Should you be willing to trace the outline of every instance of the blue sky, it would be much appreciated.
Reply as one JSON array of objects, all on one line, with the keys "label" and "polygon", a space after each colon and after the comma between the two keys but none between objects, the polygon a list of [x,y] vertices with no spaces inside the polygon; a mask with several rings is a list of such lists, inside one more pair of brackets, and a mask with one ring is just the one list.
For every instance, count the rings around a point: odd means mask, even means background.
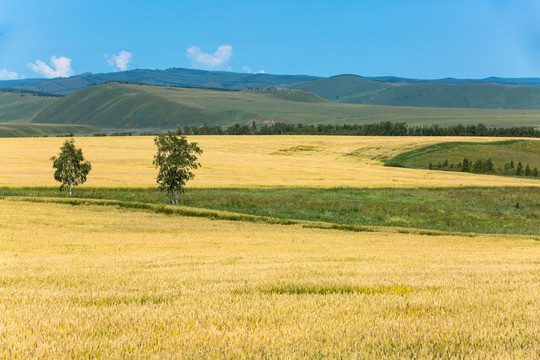
[{"label": "blue sky", "polygon": [[302,74],[327,76],[350,73],[366,76],[381,76],[388,75],[426,79],[449,77],[465,78],[504,77],[540,77],[540,0],[391,0],[321,1],[315,0],[267,1],[182,1],[156,0],[152,1],[92,0],[0,0],[0,79],[66,76],[88,72],[98,73],[140,68],[164,69],[178,67],[245,72],[264,72],[278,74]]}]

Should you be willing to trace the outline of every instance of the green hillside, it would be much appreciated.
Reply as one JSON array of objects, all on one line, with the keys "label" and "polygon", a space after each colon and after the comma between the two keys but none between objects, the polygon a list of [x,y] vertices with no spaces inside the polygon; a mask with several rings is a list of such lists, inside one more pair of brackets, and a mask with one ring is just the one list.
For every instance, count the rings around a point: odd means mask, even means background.
[{"label": "green hillside", "polygon": [[516,86],[491,83],[456,84],[420,83],[389,83],[367,79],[352,75],[345,75],[297,83],[288,85],[288,87],[306,90],[332,101],[343,103],[417,107],[475,108],[534,109],[540,109],[540,86]]},{"label": "green hillside", "polygon": [[540,78],[526,78],[510,79],[493,77],[484,79],[446,79],[428,80],[400,78],[388,76],[384,77],[368,78],[355,75],[342,75],[325,78],[302,75],[282,75],[239,73],[220,71],[211,71],[177,68],[165,70],[138,69],[134,70],[99,74],[87,73],[64,78],[10,80],[0,81],[0,88],[15,88],[31,91],[36,91],[62,95],[69,94],[92,85],[111,83],[138,84],[224,90],[273,89],[287,88],[308,91],[328,100],[340,103],[418,107],[534,109],[540,109]]},{"label": "green hillside", "polygon": [[473,162],[479,160],[486,160],[491,159],[495,168],[495,174],[503,171],[505,164],[514,161],[517,166],[517,162],[522,162],[524,167],[527,162],[532,168],[536,167],[540,168],[540,141],[536,140],[511,140],[488,143],[452,142],[438,144],[426,147],[401,154],[387,162],[391,166],[400,166],[410,168],[419,168],[428,169],[430,162],[434,165],[448,161],[449,164],[456,164],[461,163],[465,157]]},{"label": "green hillside", "polygon": [[113,82],[134,83],[161,86],[176,86],[231,90],[252,89],[262,89],[284,84],[317,79],[317,77],[300,75],[281,75],[241,73],[175,68],[164,70],[155,70],[141,69],[118,72],[97,74],[87,73],[65,78],[45,79],[37,82],[33,80],[25,83],[21,81],[17,82],[15,80],[0,82],[0,88],[3,82],[5,87],[15,87],[28,90],[40,91],[59,94],[68,94],[91,85]]},{"label": "green hillside", "polygon": [[483,123],[487,126],[540,126],[540,110],[464,109],[374,106],[366,105],[342,104],[328,101],[309,93],[298,91],[275,90],[267,91],[227,91],[117,84],[102,84],[88,87],[62,98],[49,106],[35,117],[32,122],[37,123],[84,124],[107,128],[175,128],[181,125],[198,125],[202,124],[228,126],[237,122],[242,124],[254,121],[258,124],[276,122],[312,124],[330,123],[335,124],[373,123],[385,121],[405,122],[411,125],[428,125],[437,124],[442,126],[462,124],[466,125]]},{"label": "green hillside", "polygon": [[415,106],[472,108],[495,108],[518,109],[540,109],[540,87],[526,86],[514,86],[494,84],[473,84],[453,85],[431,84],[411,84],[390,88],[378,94],[367,102],[371,104],[386,105]]},{"label": "green hillside", "polygon": [[393,86],[379,81],[374,81],[355,75],[341,75],[336,77],[325,78],[291,84],[286,87],[309,91],[331,101],[350,103],[361,103],[346,101],[350,97],[363,97],[368,98],[375,95],[381,91],[389,88]]},{"label": "green hillside", "polygon": [[0,90],[0,123],[8,122],[17,123],[25,123],[29,122],[41,111],[49,105],[58,100],[58,98],[49,96],[42,96],[34,93],[19,91],[14,91]]},{"label": "green hillside", "polygon": [[91,135],[97,132],[101,132],[100,129],[92,126],[82,125],[72,125],[50,124],[14,124],[0,123],[0,137],[32,137],[51,136],[71,134],[78,135]]}]

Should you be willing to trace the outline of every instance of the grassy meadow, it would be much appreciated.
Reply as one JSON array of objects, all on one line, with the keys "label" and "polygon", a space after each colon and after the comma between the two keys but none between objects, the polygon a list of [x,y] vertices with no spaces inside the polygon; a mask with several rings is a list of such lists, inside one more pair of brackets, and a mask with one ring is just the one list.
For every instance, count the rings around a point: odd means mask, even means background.
[{"label": "grassy meadow", "polygon": [[167,205],[167,194],[159,193],[155,181],[153,137],[91,137],[74,139],[92,165],[87,183],[74,189],[73,200],[57,190],[50,157],[57,154],[64,138],[0,138],[0,359],[117,358],[158,359],[181,358],[426,358],[501,358],[532,359],[540,355],[540,316],[540,180],[431,170],[384,167],[385,162],[403,153],[446,142],[489,142],[502,140],[485,138],[292,136],[190,136],[204,150],[196,176],[181,199],[181,206]]},{"label": "grassy meadow", "polygon": [[[350,188],[342,187],[324,188],[302,187],[252,187],[248,188],[189,188],[180,198],[179,214],[254,222],[287,223],[318,222],[317,226],[325,228],[337,228],[353,231],[373,231],[372,226],[396,226],[400,232],[416,232],[420,229],[436,231],[419,231],[436,235],[447,233],[495,233],[540,235],[538,223],[540,216],[540,187],[487,187],[437,188]],[[162,207],[169,202],[169,194],[152,188],[93,188],[84,186],[75,190],[71,204],[84,204],[87,199],[104,201],[112,200],[101,204],[131,209],[136,208],[158,213],[170,213],[170,209]],[[45,187],[14,188],[0,187],[0,197],[28,197],[33,199],[66,197],[66,193],[59,192],[57,188]]]},{"label": "grassy meadow", "polygon": [[392,159],[388,160],[388,163],[412,168],[428,168],[429,163],[435,164],[447,162],[458,165],[466,157],[472,161],[493,159],[495,169],[503,169],[505,164],[511,161],[516,163],[530,164],[531,168],[540,167],[540,140],[507,140],[488,143],[452,142],[431,145],[424,148],[417,149],[400,154]]},{"label": "grassy meadow", "polygon": [[93,358],[395,358],[534,358],[540,353],[538,306],[540,299],[539,272],[540,242],[528,236],[494,235],[473,237],[402,234],[384,231],[359,233],[279,225],[257,224],[175,216],[91,205],[82,206],[54,203],[35,203],[12,198],[0,200],[0,307],[3,315],[0,319],[0,358],[21,359]]},{"label": "grassy meadow", "polygon": [[56,97],[44,96],[40,96],[35,94],[24,92],[17,92],[1,91],[0,89],[0,123],[25,123],[29,122],[40,112],[49,105],[58,100]]}]

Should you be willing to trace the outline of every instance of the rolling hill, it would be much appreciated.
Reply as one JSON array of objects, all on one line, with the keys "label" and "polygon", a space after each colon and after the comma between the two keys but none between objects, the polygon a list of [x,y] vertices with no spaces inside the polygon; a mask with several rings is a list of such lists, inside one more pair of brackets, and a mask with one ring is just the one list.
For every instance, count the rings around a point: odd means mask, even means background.
[{"label": "rolling hill", "polygon": [[[522,109],[540,109],[540,87],[524,86],[512,86],[496,84],[470,84],[454,85],[432,84],[411,84],[394,87],[381,92],[367,101],[355,102],[377,105],[421,106],[463,108],[487,108]],[[349,102],[355,103],[353,98],[349,98]]]},{"label": "rolling hill", "polygon": [[49,105],[55,102],[59,98],[52,96],[52,95],[20,90],[4,89],[0,89],[0,123],[25,123],[30,121],[42,110]]},{"label": "rolling hill", "polygon": [[308,91],[328,100],[341,103],[398,106],[468,108],[540,109],[540,78],[525,78],[511,79],[494,77],[483,79],[456,79],[450,78],[434,80],[411,79],[387,76],[368,78],[355,75],[341,75],[325,78],[301,75],[288,75],[254,74],[174,68],[164,70],[149,70],[141,69],[118,72],[97,74],[87,73],[66,78],[44,79],[31,79],[0,81],[0,88],[21,89],[27,91],[35,91],[61,95],[69,94],[92,85],[108,83],[123,83],[175,87],[186,87],[206,89],[233,90],[262,89],[294,89]]},{"label": "rolling hill", "polygon": [[429,83],[404,83],[375,81],[353,75],[344,75],[335,77],[312,80],[305,82],[290,84],[288,87],[310,91],[329,100],[344,103],[396,106],[431,107],[464,108],[487,108],[522,109],[540,109],[540,87],[534,86],[525,86],[503,85],[495,83],[451,84]]},{"label": "rolling hill", "polygon": [[462,124],[466,125],[482,123],[488,126],[540,126],[540,110],[466,109],[432,108],[361,105],[331,102],[308,92],[296,90],[271,90],[225,91],[171,87],[118,84],[103,84],[91,86],[66,96],[51,104],[33,119],[31,123],[82,124],[96,126],[109,129],[159,128],[164,129],[187,125],[199,125],[203,124],[229,126],[235,123],[248,123],[254,121],[259,124],[276,122],[314,124],[357,124],[374,123],[384,121],[405,122],[411,125],[428,125],[437,124],[442,126]]},{"label": "rolling hill", "polygon": [[0,88],[16,88],[64,95],[92,85],[113,82],[135,83],[162,86],[175,86],[233,90],[250,89],[259,89],[291,83],[316,79],[318,77],[299,75],[280,75],[239,73],[219,71],[211,71],[177,68],[171,68],[166,70],[149,70],[141,69],[118,72],[97,74],[87,73],[65,78],[43,79],[39,82],[35,79],[27,80],[20,80],[0,81]]},{"label": "rolling hill", "polygon": [[346,99],[352,96],[363,96],[368,98],[394,86],[383,82],[375,81],[355,75],[341,75],[328,78],[324,78],[296,83],[291,84],[286,87],[290,88],[299,89],[311,92],[329,100],[339,102],[343,102],[347,103]]},{"label": "rolling hill", "polygon": [[340,75],[326,78],[302,75],[282,75],[241,73],[175,68],[164,70],[155,70],[141,69],[118,72],[96,74],[86,73],[66,78],[44,79],[28,79],[0,81],[0,88],[13,88],[64,95],[93,85],[113,82],[165,86],[193,87],[198,88],[230,90],[281,88],[291,88],[309,91],[329,100],[344,103],[401,106],[485,108],[509,108],[540,109],[540,78],[504,78],[492,77],[484,79],[456,79],[452,78],[429,80],[401,78],[392,76],[367,78],[354,75]]},{"label": "rolling hill", "polygon": [[18,124],[0,123],[0,137],[32,137],[55,136],[73,134],[78,136],[83,135],[92,135],[101,131],[99,128],[87,125],[57,124]]}]

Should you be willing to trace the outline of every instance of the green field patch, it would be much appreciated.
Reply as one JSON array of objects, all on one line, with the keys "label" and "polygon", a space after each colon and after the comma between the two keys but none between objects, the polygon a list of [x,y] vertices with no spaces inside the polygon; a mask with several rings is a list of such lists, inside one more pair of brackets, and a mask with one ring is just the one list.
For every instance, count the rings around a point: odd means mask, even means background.
[{"label": "green field patch", "polygon": [[375,229],[367,227],[355,225],[337,224],[326,224],[322,223],[324,224],[307,224],[302,226],[305,228],[330,229],[341,230],[357,232],[372,232],[376,231]]},{"label": "green field patch", "polygon": [[302,284],[286,283],[267,287],[263,287],[256,289],[257,292],[265,294],[292,295],[321,295],[344,294],[383,295],[404,295],[410,293],[413,289],[409,286],[396,285],[394,286],[378,286],[372,287],[343,284]]},{"label": "green field patch", "polygon": [[[102,205],[174,215],[201,217],[224,220],[256,222],[286,225],[295,224],[308,227],[360,232],[377,231],[377,226],[397,227],[397,231],[421,235],[434,236],[460,233],[473,235],[479,233],[540,235],[540,187],[432,188],[328,188],[214,188],[188,189],[180,198],[180,206],[168,205],[168,195],[153,188],[93,188],[84,186],[76,189],[73,199],[58,198],[64,194],[56,188],[0,188],[0,197],[25,197],[25,201],[70,203],[74,205]],[[399,218],[399,225],[394,221]]]},{"label": "green field patch", "polygon": [[[516,169],[520,161],[524,169],[528,163],[531,170],[540,167],[540,141],[536,140],[507,140],[487,143],[461,142],[450,142],[437,144],[418,149],[401,154],[387,161],[385,166],[425,169],[429,169],[430,165],[434,170],[438,169],[456,171],[462,171],[462,164],[465,158],[471,162],[471,172],[474,165],[478,160],[485,161],[491,160],[493,164],[493,174],[504,175],[516,175]],[[511,169],[506,165],[513,163]]]},{"label": "green field patch", "polygon": [[299,145],[288,148],[282,149],[280,149],[270,154],[273,155],[289,155],[303,153],[318,152],[323,150],[319,147],[312,145]]},{"label": "green field patch", "polygon": [[175,298],[174,296],[149,293],[136,293],[132,294],[90,294],[92,295],[85,294],[79,297],[74,300],[75,303],[84,306],[107,307],[113,306],[130,305],[166,304],[172,302]]}]

